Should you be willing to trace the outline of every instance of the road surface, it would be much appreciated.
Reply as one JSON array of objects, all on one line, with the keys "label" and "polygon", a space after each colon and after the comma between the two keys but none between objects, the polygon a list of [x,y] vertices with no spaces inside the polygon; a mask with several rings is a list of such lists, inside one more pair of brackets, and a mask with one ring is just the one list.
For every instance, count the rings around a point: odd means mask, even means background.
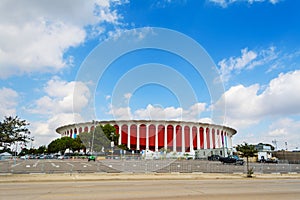
[{"label": "road surface", "polygon": [[181,200],[186,199],[193,200],[228,199],[233,200],[237,199],[241,200],[265,199],[263,200],[276,199],[293,200],[300,199],[300,179],[245,179],[223,179],[201,180],[113,180],[90,180],[82,181],[78,180],[70,181],[61,181],[41,182],[37,181],[29,182],[4,182],[0,183],[0,200],[80,200],[78,199],[97,200],[130,200],[141,199],[146,200],[155,199],[164,200]]}]

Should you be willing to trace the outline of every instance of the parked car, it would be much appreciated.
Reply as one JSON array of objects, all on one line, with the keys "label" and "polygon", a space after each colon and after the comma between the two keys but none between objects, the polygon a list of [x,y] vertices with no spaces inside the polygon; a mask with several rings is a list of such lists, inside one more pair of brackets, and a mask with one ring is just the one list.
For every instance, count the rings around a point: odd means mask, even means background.
[{"label": "parked car", "polygon": [[92,155],[88,157],[88,161],[95,161],[96,159],[96,157]]},{"label": "parked car", "polygon": [[260,162],[265,163],[278,163],[278,158],[274,157],[270,158],[268,158],[266,159],[262,158],[260,161]]},{"label": "parked car", "polygon": [[212,156],[208,156],[208,160],[211,161],[219,161],[220,157],[219,155],[210,155]]},{"label": "parked car", "polygon": [[21,156],[20,159],[25,160],[29,159],[29,155],[23,155],[25,156]]},{"label": "parked car", "polygon": [[64,155],[60,155],[62,156],[58,156],[57,159],[61,160],[68,159],[71,157]]},{"label": "parked car", "polygon": [[231,155],[227,157],[220,157],[219,160],[220,161],[224,164],[226,163],[230,163],[234,164],[238,165],[236,164],[242,165],[244,164],[244,160],[235,155]]},{"label": "parked car", "polygon": [[38,158],[36,159],[46,159],[46,155],[40,155],[36,157]]}]

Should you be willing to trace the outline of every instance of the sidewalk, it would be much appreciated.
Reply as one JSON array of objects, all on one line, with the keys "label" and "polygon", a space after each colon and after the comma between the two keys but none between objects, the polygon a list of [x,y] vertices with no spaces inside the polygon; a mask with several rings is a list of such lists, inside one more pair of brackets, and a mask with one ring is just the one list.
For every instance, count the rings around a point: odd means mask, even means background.
[{"label": "sidewalk", "polygon": [[[246,174],[231,174],[199,173],[169,173],[165,174],[159,173],[139,174],[129,173],[92,173],[84,174],[75,173],[71,174],[0,174],[0,183],[33,182],[60,182],[64,181],[68,182],[75,181],[117,181],[115,180],[124,181],[147,180],[194,180],[217,179],[250,179],[252,178],[246,178]],[[300,179],[300,174],[256,174],[252,179]]]}]

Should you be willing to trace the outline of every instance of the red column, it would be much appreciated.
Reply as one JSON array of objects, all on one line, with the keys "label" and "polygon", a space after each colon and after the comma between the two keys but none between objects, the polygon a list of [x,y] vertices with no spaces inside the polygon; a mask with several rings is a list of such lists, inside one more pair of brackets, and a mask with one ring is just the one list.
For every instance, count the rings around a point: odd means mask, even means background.
[{"label": "red column", "polygon": [[218,148],[221,148],[220,135],[219,129],[217,129],[217,138],[218,144]]},{"label": "red column", "polygon": [[122,139],[121,143],[127,146],[128,140],[128,126],[126,125],[122,125],[121,130],[121,141]]},{"label": "red column", "polygon": [[173,129],[174,129],[173,125],[168,125],[167,128],[167,145],[168,149],[173,150]]},{"label": "red column", "polygon": [[221,139],[222,147],[224,147],[224,138],[223,131],[221,131]]},{"label": "red column", "polygon": [[164,148],[164,138],[165,126],[163,125],[159,125],[158,128],[158,149]]},{"label": "red column", "polygon": [[131,149],[135,150],[136,149],[137,141],[137,126],[135,125],[131,125],[130,128],[130,145]]},{"label": "red column", "polygon": [[204,149],[204,131],[203,127],[200,127],[200,149]]},{"label": "red column", "polygon": [[[114,124],[114,127],[116,131],[116,135],[119,135],[119,131],[120,127],[116,124]],[[121,141],[120,142],[121,136],[120,134],[118,141],[117,145],[118,144],[119,145]]]},{"label": "red column", "polygon": [[140,150],[145,150],[146,148],[146,126],[145,124],[141,124],[139,128],[140,134]]},{"label": "red column", "polygon": [[193,144],[193,148],[196,149],[197,149],[197,128],[194,126],[193,125],[192,132]]},{"label": "red column", "polygon": [[90,132],[92,132],[96,129],[95,128],[93,125],[90,129]]},{"label": "red column", "polygon": [[181,152],[182,150],[182,127],[179,125],[177,125],[176,128],[176,150],[177,152]]},{"label": "red column", "polygon": [[215,129],[212,129],[212,139],[213,147],[211,148],[215,149],[216,147],[215,133]]},{"label": "red column", "polygon": [[116,135],[119,135],[119,126],[118,125],[114,125],[114,126],[116,130]]},{"label": "red column", "polygon": [[149,131],[148,129],[149,139],[149,149],[153,151],[155,151],[155,130],[156,132],[155,127],[156,126],[152,124],[148,127]]},{"label": "red column", "polygon": [[185,126],[184,129],[184,134],[185,142],[185,146],[186,152],[190,152],[190,130],[189,126]]},{"label": "red column", "polygon": [[207,149],[210,149],[210,141],[209,128],[206,128],[206,135],[207,145]]}]

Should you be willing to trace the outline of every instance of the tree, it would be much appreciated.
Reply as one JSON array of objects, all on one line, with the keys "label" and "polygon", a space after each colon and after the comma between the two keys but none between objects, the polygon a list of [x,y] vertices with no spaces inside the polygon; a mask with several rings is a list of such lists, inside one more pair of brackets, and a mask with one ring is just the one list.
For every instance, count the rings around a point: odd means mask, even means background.
[{"label": "tree", "polygon": [[103,150],[106,151],[111,148],[111,140],[112,142],[113,140],[116,145],[118,141],[118,135],[116,135],[114,126],[108,125],[103,126],[99,125],[100,126],[96,126],[95,130],[90,132],[86,132],[80,133],[79,137],[83,143],[86,148],[89,149],[90,153],[95,152],[102,152]]},{"label": "tree", "polygon": [[85,149],[85,147],[82,142],[80,138],[81,137],[77,137],[73,140],[72,147],[71,148],[73,152],[78,151],[82,150],[80,149]]},{"label": "tree", "polygon": [[105,135],[109,140],[109,141],[113,141],[114,143],[114,145],[118,145],[119,134],[118,136],[116,133],[116,128],[113,126],[109,124],[105,124],[103,127],[102,125],[100,126],[102,130]]},{"label": "tree", "polygon": [[68,137],[63,137],[53,140],[48,146],[48,152],[51,153],[56,153],[60,152],[62,153],[66,151],[66,149],[69,149],[73,151],[78,151],[85,148],[81,141],[78,137],[75,139]]},{"label": "tree", "polygon": [[249,157],[254,157],[257,152],[257,150],[256,150],[254,145],[250,145],[245,142],[244,144],[239,145],[236,147],[237,151],[239,151],[242,157],[246,157],[247,163],[247,177],[252,177],[253,171],[252,169],[249,169]]},{"label": "tree", "polygon": [[45,145],[40,146],[37,150],[37,153],[40,154],[42,154],[47,153],[47,149]]},{"label": "tree", "polygon": [[127,150],[125,151],[130,150],[127,145],[123,144],[121,144],[116,147],[120,148],[118,149]]},{"label": "tree", "polygon": [[51,153],[56,153],[60,151],[59,142],[60,144],[60,138],[58,139],[56,139],[50,142],[50,144],[48,146],[48,152]]},{"label": "tree", "polygon": [[23,156],[29,154],[29,149],[25,148],[23,148],[19,154],[19,156]]},{"label": "tree", "polygon": [[4,117],[4,118],[3,122],[0,122],[0,146],[6,146],[6,145],[10,146],[18,142],[24,142],[25,144],[30,141],[30,132],[28,128],[26,127],[30,124],[25,121],[27,120],[21,120],[18,116],[14,117],[8,116],[10,117]]}]

